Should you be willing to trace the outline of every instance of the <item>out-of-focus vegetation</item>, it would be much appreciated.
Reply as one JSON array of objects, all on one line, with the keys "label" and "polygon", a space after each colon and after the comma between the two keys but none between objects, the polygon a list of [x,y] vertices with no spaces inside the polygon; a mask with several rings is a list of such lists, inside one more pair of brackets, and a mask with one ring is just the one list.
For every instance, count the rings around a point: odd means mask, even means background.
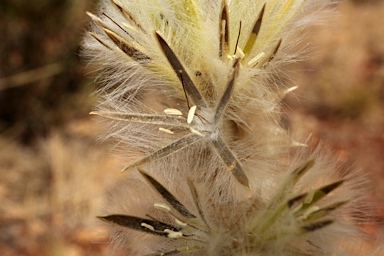
[{"label": "out-of-focus vegetation", "polygon": [[80,56],[80,44],[89,20],[84,12],[92,10],[96,1],[86,0],[61,0],[57,1],[45,0],[9,0],[0,2],[0,169],[0,252],[2,256],[44,255],[65,256],[92,255],[102,255],[107,241],[96,217],[103,202],[108,174],[113,173],[114,162],[108,155],[106,147],[97,144],[95,136],[97,127],[88,116],[96,97],[90,96],[96,87],[88,75]]},{"label": "out-of-focus vegetation", "polygon": [[59,1],[39,0],[32,1],[20,0],[9,0],[0,2],[0,22],[1,26],[0,35],[1,40],[0,55],[0,115],[0,130],[27,143],[38,137],[47,135],[51,127],[63,125],[69,119],[80,117],[86,115],[91,103],[89,95],[94,88],[89,80],[85,77],[83,66],[79,60],[79,44],[84,33],[88,20],[84,12],[92,7],[92,1],[63,0]]},{"label": "out-of-focus vegetation", "polygon": [[[99,222],[95,217],[100,211],[107,183],[119,169],[108,153],[107,147],[96,143],[97,126],[87,115],[96,100],[91,94],[95,86],[79,56],[81,40],[89,22],[84,12],[93,8],[97,0],[7,0],[0,2],[0,220],[0,255],[5,256],[52,256],[104,255],[107,241]],[[308,38],[317,49],[315,56],[296,68],[302,70],[296,81],[301,87],[294,98],[287,98],[288,110],[292,116],[291,129],[300,137],[305,138],[310,132],[315,137],[326,140],[342,160],[351,162],[370,173],[378,200],[384,200],[384,160],[381,155],[384,150],[384,32],[382,22],[384,15],[384,4],[382,0],[345,0],[339,7],[341,15],[323,29],[317,30]]]},{"label": "out-of-focus vegetation", "polygon": [[345,4],[339,6],[340,15],[334,18],[330,24],[313,33],[312,41],[317,49],[312,59],[303,63],[302,67],[310,72],[300,73],[305,86],[302,91],[311,101],[306,100],[302,102],[307,113],[311,112],[317,116],[327,119],[333,119],[366,120],[370,118],[378,122],[377,114],[382,110],[384,99],[384,27],[381,21],[384,14],[384,2],[380,1],[375,4],[361,4],[357,5]]}]

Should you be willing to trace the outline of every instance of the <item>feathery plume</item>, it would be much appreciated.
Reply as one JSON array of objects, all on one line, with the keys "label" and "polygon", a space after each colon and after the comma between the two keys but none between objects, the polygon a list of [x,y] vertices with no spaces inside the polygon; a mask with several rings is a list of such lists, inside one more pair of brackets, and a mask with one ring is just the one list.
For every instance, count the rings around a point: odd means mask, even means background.
[{"label": "feathery plume", "polygon": [[154,0],[149,1],[121,0],[103,0],[98,15],[87,13],[93,21],[92,31],[85,40],[84,46],[90,61],[100,65],[101,72],[100,79],[104,85],[99,91],[102,99],[97,110],[91,113],[108,119],[106,138],[115,138],[125,157],[127,176],[119,190],[114,202],[115,212],[99,218],[115,226],[113,241],[116,247],[135,255],[267,255],[350,255],[336,240],[359,237],[361,233],[354,226],[348,211],[360,209],[359,180],[338,177],[332,166],[326,166],[318,155],[315,160],[306,160],[293,171],[287,157],[292,149],[303,144],[295,142],[279,124],[281,99],[297,87],[286,88],[279,78],[284,76],[283,66],[299,58],[292,51],[299,41],[298,36],[315,13],[330,2],[310,0],[266,0],[262,1],[240,0]]}]

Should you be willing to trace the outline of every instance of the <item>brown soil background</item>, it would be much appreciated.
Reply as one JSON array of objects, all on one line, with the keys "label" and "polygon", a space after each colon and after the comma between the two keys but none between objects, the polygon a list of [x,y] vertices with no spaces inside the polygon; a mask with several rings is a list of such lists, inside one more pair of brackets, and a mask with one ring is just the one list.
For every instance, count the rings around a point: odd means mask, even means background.
[{"label": "brown soil background", "polygon": [[[115,158],[109,154],[108,145],[97,143],[98,126],[87,114],[98,99],[90,94],[95,88],[92,82],[93,76],[79,59],[79,45],[88,22],[85,11],[94,9],[95,1],[64,1],[60,4],[54,4],[47,0],[37,0],[30,4],[21,0],[11,0],[0,4],[1,42],[0,47],[0,251],[3,256],[23,256],[42,255],[57,256],[106,255],[107,238],[102,224],[95,218],[100,212],[107,189],[119,175],[119,166]],[[368,192],[376,206],[372,210],[376,217],[376,224],[366,228],[374,233],[380,231],[384,215],[384,27],[384,1],[345,1],[337,7],[339,14],[323,28],[314,27],[308,37],[314,49],[309,59],[291,68],[298,71],[294,80],[300,87],[294,96],[289,96],[285,101],[285,108],[288,117],[286,125],[301,142],[311,135],[314,141],[323,141],[338,159],[355,169],[361,169],[371,182]]]}]

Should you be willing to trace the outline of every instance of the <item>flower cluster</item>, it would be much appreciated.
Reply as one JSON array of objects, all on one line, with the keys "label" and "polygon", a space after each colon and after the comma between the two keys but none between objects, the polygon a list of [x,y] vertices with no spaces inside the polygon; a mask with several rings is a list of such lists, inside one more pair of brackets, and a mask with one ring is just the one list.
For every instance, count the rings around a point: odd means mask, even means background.
[{"label": "flower cluster", "polygon": [[[102,100],[94,114],[109,119],[105,138],[115,138],[127,164],[124,169],[126,176],[116,192],[109,212],[102,219],[111,224],[115,251],[131,255],[231,255],[235,256],[268,255],[352,255],[343,242],[347,237],[354,239],[362,235],[354,223],[359,220],[352,213],[360,210],[359,178],[336,173],[334,166],[316,154],[308,160],[297,157],[290,161],[289,156],[292,149],[303,146],[291,138],[279,124],[281,99],[297,87],[285,88],[283,65],[298,59],[293,50],[299,41],[298,37],[316,12],[326,5],[326,1],[280,0],[253,1],[249,0],[153,0],[149,1],[121,0],[103,0],[98,15],[88,13],[94,24],[84,44],[88,57],[100,67],[103,86],[100,90]],[[299,158],[303,163],[295,164]]]}]

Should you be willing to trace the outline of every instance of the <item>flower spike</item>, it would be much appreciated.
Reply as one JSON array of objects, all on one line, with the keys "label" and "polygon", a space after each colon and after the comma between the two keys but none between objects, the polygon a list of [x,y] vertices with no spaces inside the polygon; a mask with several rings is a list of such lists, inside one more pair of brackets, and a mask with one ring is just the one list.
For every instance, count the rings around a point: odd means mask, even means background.
[{"label": "flower spike", "polygon": [[90,113],[106,120],[104,138],[114,138],[125,159],[125,173],[111,197],[113,201],[105,216],[99,218],[109,224],[111,230],[112,254],[158,256],[172,255],[239,256],[277,256],[372,255],[348,247],[348,241],[359,241],[362,249],[367,236],[356,223],[363,221],[362,213],[366,212],[361,177],[341,171],[321,153],[305,153],[311,148],[293,138],[281,125],[282,99],[298,87],[287,85],[286,65],[302,59],[301,38],[310,23],[324,12],[333,0],[102,0],[99,14],[87,13],[93,22],[91,31],[86,37],[84,44],[86,55],[99,66],[102,87],[99,91],[100,103],[97,110]]}]

